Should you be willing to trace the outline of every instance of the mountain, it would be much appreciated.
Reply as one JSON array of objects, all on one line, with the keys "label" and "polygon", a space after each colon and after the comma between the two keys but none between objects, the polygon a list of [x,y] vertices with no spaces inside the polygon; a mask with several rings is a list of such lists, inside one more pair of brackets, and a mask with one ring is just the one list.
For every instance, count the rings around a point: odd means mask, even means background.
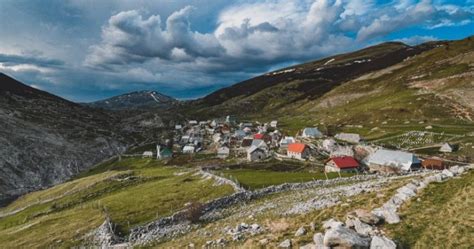
[{"label": "mountain", "polygon": [[116,124],[121,119],[108,113],[79,105],[43,91],[38,90],[21,83],[6,75],[0,73],[0,128],[0,172],[0,201],[5,201],[25,193],[60,183],[74,175],[104,159],[123,151],[126,147],[127,137]]},{"label": "mountain", "polygon": [[188,113],[197,117],[209,117],[220,115],[234,114],[242,118],[268,120],[275,118],[288,120],[287,124],[310,125],[321,123],[341,125],[354,123],[358,124],[380,122],[386,119],[400,120],[409,119],[428,120],[443,119],[449,122],[465,121],[470,122],[473,118],[473,91],[472,82],[474,43],[470,37],[462,40],[430,42],[415,46],[411,46],[398,42],[387,42],[350,53],[338,55],[307,63],[286,68],[253,78],[219,90],[201,99],[190,102],[186,108]]},{"label": "mountain", "polygon": [[85,105],[96,108],[101,108],[111,110],[125,110],[138,109],[161,108],[170,108],[179,101],[169,96],[167,96],[158,92],[146,90],[147,91],[138,91],[125,94],[94,102],[85,104]]}]

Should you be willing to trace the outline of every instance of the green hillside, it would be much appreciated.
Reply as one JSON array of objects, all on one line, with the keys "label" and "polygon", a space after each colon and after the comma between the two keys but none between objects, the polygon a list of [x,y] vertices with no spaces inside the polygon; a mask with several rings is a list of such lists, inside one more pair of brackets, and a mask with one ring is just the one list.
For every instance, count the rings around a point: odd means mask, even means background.
[{"label": "green hillside", "polygon": [[[7,207],[0,209],[0,244],[6,248],[37,248],[68,247],[82,241],[87,233],[101,225],[107,215],[117,225],[118,230],[122,235],[126,235],[132,227],[166,216],[184,208],[185,204],[192,201],[203,202],[234,192],[231,186],[213,186],[215,181],[203,179],[199,176],[194,175],[194,171],[187,169],[165,166],[154,160],[132,158],[99,166],[92,175],[79,178],[46,190],[31,193],[21,197]],[[117,169],[101,172],[98,169],[111,166]]]}]

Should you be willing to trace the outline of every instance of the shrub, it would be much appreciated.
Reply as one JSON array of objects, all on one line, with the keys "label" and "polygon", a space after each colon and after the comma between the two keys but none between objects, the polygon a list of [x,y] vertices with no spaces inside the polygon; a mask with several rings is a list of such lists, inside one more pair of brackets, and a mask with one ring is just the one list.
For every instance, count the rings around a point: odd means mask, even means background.
[{"label": "shrub", "polygon": [[203,212],[204,207],[203,206],[200,202],[191,202],[187,207],[184,214],[186,219],[193,223],[195,223],[199,222],[199,220]]}]

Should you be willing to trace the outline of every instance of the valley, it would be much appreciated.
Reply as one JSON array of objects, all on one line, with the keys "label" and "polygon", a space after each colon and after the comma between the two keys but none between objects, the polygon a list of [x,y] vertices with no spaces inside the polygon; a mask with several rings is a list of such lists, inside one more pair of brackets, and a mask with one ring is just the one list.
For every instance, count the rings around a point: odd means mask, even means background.
[{"label": "valley", "polygon": [[[91,103],[75,103],[25,85],[6,75],[0,73],[0,200],[4,204],[0,211],[0,248],[74,248],[78,247],[133,248],[312,248],[344,246],[348,248],[371,248],[372,244],[384,242],[384,248],[424,248],[436,245],[440,248],[469,248],[474,245],[471,203],[474,162],[474,39],[468,37],[458,41],[437,41],[411,46],[398,42],[389,42],[359,50],[277,70],[222,89],[196,100],[179,101],[155,91],[139,91]],[[356,210],[380,221],[373,224],[354,214]]]}]

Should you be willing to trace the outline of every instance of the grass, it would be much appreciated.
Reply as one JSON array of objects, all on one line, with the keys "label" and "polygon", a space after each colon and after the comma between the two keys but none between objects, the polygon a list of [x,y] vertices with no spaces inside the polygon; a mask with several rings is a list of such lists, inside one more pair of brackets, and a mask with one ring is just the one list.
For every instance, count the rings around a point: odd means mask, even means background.
[{"label": "grass", "polygon": [[[270,170],[248,169],[228,169],[219,171],[222,175],[230,179],[236,180],[242,186],[247,189],[257,189],[273,185],[277,185],[285,183],[305,182],[322,179],[326,179],[325,173],[320,172],[298,171],[274,171]],[[328,173],[328,179],[339,177],[339,174],[335,173]],[[346,177],[352,176],[352,173],[341,173],[341,176]]]},{"label": "grass", "polygon": [[227,185],[215,186],[213,180],[205,180],[188,169],[183,169],[161,165],[161,162],[152,159],[128,158],[118,162],[107,162],[71,181],[46,190],[35,192],[24,196],[3,209],[4,213],[22,207],[27,207],[17,213],[4,217],[0,221],[0,247],[12,248],[16,246],[32,248],[69,247],[81,240],[86,233],[98,227],[104,220],[105,214],[109,215],[114,223],[118,224],[119,232],[126,235],[131,228],[171,214],[183,208],[185,204],[191,201],[204,202],[233,193],[233,188]]},{"label": "grass", "polygon": [[461,178],[454,179],[441,183],[435,183],[428,186],[419,197],[419,201],[413,200],[402,207],[401,212],[402,222],[398,224],[385,226],[385,229],[391,237],[398,241],[405,248],[472,248],[474,245],[474,209],[473,210],[474,203],[472,197],[474,194],[474,172],[471,172]]}]

